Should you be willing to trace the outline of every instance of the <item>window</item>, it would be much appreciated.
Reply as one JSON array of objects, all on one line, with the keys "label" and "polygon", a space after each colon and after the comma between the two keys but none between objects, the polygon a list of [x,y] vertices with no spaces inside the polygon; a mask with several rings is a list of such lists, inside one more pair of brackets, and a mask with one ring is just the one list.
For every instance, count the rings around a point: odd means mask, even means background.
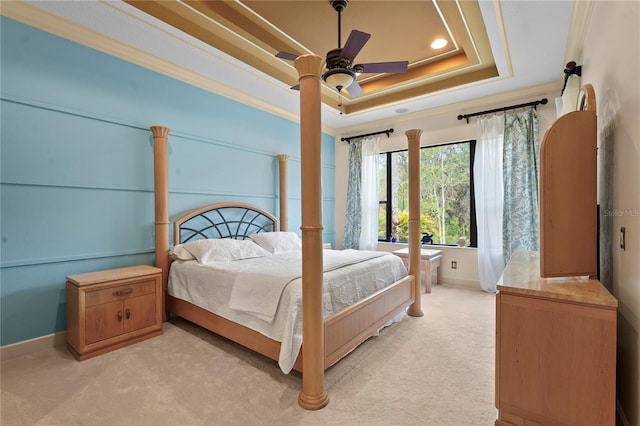
[{"label": "window", "polygon": [[[473,186],[473,163],[475,148],[475,140],[424,147],[420,149],[420,209],[421,213],[420,226],[422,235],[430,234],[434,244],[449,245],[459,245],[462,238],[465,246],[476,246],[477,239],[475,217],[475,204]],[[378,162],[379,194],[379,241],[408,242],[408,150],[394,152],[380,153]]]}]

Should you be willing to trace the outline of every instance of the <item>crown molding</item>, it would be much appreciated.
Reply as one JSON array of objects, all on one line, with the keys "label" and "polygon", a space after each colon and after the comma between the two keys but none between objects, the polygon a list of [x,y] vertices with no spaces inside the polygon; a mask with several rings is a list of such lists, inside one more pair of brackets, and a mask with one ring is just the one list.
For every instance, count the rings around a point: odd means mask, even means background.
[{"label": "crown molding", "polygon": [[120,59],[227,98],[294,122],[299,122],[299,115],[280,108],[223,84],[203,75],[132,46],[83,26],[73,21],[54,14],[23,1],[3,1],[0,14],[9,18],[38,29]]},{"label": "crown molding", "polygon": [[581,0],[577,1],[574,1],[567,42],[565,52],[565,62],[574,61],[580,65],[582,57],[582,50],[587,30],[591,20],[592,14],[595,4],[595,0]]},{"label": "crown molding", "polygon": [[[516,102],[533,97],[547,96],[551,93],[559,93],[561,89],[562,83],[560,79],[556,82],[552,82],[543,84],[482,97],[470,100],[463,101],[400,115],[386,119],[376,121],[376,126],[385,127],[392,127],[404,122],[417,120],[434,116],[453,114],[457,115],[468,111],[491,108],[490,106]],[[337,138],[347,135],[369,131],[371,128],[370,124],[354,126],[339,129],[336,135]],[[551,105],[553,99],[549,99]]]}]

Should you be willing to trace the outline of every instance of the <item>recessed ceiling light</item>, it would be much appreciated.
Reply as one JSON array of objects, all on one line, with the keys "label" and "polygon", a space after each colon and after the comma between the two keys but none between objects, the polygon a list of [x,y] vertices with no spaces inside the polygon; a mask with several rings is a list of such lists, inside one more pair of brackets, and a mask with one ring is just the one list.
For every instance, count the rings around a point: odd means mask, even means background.
[{"label": "recessed ceiling light", "polygon": [[448,41],[444,39],[437,39],[431,43],[430,47],[433,49],[440,49],[445,47],[448,43]]},{"label": "recessed ceiling light", "polygon": [[399,114],[408,112],[409,110],[406,108],[399,108],[394,111]]}]

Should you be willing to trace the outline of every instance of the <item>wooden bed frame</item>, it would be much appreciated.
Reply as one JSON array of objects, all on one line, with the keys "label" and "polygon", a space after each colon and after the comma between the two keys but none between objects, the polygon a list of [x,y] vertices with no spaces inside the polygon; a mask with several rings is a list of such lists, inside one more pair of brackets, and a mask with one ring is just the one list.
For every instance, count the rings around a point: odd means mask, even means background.
[{"label": "wooden bed frame", "polygon": [[[413,277],[407,276],[352,306],[324,320],[324,332],[325,338],[324,369],[328,368],[392,319],[413,301]],[[194,239],[205,238],[220,238],[247,239],[252,233],[278,231],[278,221],[276,217],[258,207],[242,203],[217,203],[197,209],[182,216],[174,222],[174,246]],[[168,312],[193,322],[245,346],[278,362],[280,343],[252,330],[182,300],[166,294],[167,300],[166,306]],[[303,372],[302,356],[298,356],[294,369]]]},{"label": "wooden bed frame", "polygon": [[[348,353],[409,305],[409,316],[423,316],[420,304],[420,256],[419,194],[419,177],[419,141],[421,130],[410,130],[406,132],[409,144],[409,246],[410,270],[408,276],[352,306],[326,319],[322,318],[323,250],[322,243],[321,172],[320,79],[324,61],[317,55],[302,55],[294,63],[300,77],[301,115],[301,167],[305,172],[302,177],[302,278],[304,283],[302,295],[303,313],[303,346],[294,368],[302,373],[302,389],[298,398],[299,403],[304,409],[315,410],[325,407],[330,399],[324,389],[324,370]],[[186,319],[272,359],[278,360],[280,343],[187,302],[172,297],[166,294],[169,265],[168,175],[167,146],[169,127],[151,126],[154,142],[155,227],[156,241],[156,264],[163,272],[165,310]],[[286,194],[286,161],[284,154],[280,158],[280,194]],[[286,211],[286,197],[281,197],[280,203],[281,214]],[[189,213],[176,222],[189,218]],[[278,222],[274,219],[274,231]]]}]

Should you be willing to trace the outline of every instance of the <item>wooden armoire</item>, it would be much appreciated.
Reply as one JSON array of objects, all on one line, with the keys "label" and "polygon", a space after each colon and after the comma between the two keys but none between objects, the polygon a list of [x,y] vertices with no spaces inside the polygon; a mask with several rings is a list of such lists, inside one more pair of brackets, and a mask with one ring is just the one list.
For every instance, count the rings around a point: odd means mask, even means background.
[{"label": "wooden armoire", "polygon": [[529,426],[550,425],[615,426],[616,339],[617,301],[597,279],[596,133],[595,93],[590,85],[584,85],[582,107],[557,119],[546,132],[541,145],[540,166],[540,252],[515,252],[497,285],[496,308],[496,381],[495,404],[499,411],[495,426]]},{"label": "wooden armoire", "polygon": [[545,277],[584,276],[596,278],[598,265],[597,252],[597,152],[597,125],[595,93],[592,86],[588,84],[583,87],[579,110],[565,114],[556,120],[545,133],[540,148],[540,276]]}]

